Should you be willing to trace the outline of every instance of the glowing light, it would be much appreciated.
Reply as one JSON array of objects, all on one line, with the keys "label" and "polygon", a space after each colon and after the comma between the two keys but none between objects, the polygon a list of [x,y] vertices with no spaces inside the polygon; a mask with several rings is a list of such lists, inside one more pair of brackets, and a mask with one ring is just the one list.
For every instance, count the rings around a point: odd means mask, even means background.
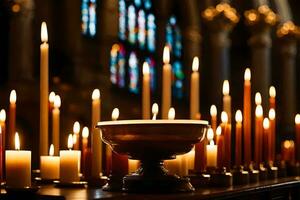
[{"label": "glowing light", "polygon": [[3,108],[0,112],[0,122],[5,122],[6,120],[6,112]]},{"label": "glowing light", "polygon": [[144,76],[145,75],[150,73],[149,64],[146,62],[143,63],[143,68],[142,68]]},{"label": "glowing light", "polygon": [[112,112],[112,120],[114,121],[118,120],[119,116],[119,109],[118,108],[114,108]]},{"label": "glowing light", "polygon": [[251,72],[250,68],[246,68],[244,75],[244,80],[246,81],[250,81],[251,79]]},{"label": "glowing light", "polygon": [[221,115],[221,119],[222,123],[227,123],[228,121],[228,116],[226,112],[224,111],[222,111]]},{"label": "glowing light", "polygon": [[271,86],[269,89],[269,93],[270,97],[275,98],[276,96],[276,90],[274,86]]},{"label": "glowing light", "polygon": [[49,97],[49,102],[53,104],[55,99],[55,92],[51,91],[53,92],[50,92]]},{"label": "glowing light", "polygon": [[194,57],[193,60],[192,65],[192,69],[194,72],[198,71],[199,67],[199,58],[198,57]]},{"label": "glowing light", "polygon": [[207,137],[208,141],[209,141],[213,140],[214,134],[213,129],[211,128],[209,128],[207,132]]},{"label": "glowing light", "polygon": [[100,90],[98,89],[94,89],[92,95],[92,100],[96,100],[100,98]]},{"label": "glowing light", "polygon": [[49,155],[52,156],[54,155],[54,146],[55,145],[51,144],[49,150]]},{"label": "glowing light", "polygon": [[152,106],[152,110],[153,118],[151,119],[156,120],[157,115],[159,110],[158,104],[156,103],[155,102]]},{"label": "glowing light", "polygon": [[295,124],[300,124],[300,114],[297,114],[295,117]]},{"label": "glowing light", "polygon": [[274,109],[272,107],[269,111],[269,112],[268,116],[270,120],[274,120],[276,116],[276,113]]},{"label": "glowing light", "polygon": [[84,138],[88,138],[89,136],[89,131],[88,127],[83,127],[82,134],[83,139]]},{"label": "glowing light", "polygon": [[211,105],[210,110],[210,115],[212,116],[216,116],[217,114],[217,109],[215,105]]},{"label": "glowing light", "polygon": [[164,48],[163,53],[163,61],[166,65],[167,64],[170,62],[170,50],[169,46],[166,45]]},{"label": "glowing light", "polygon": [[216,135],[219,136],[221,135],[222,131],[222,130],[221,126],[218,126],[216,130]]},{"label": "glowing light", "polygon": [[67,144],[68,148],[69,149],[71,150],[73,147],[73,138],[72,134],[69,134],[68,139],[68,146]]},{"label": "glowing light", "polygon": [[230,88],[229,83],[229,81],[228,80],[224,80],[223,84],[223,88],[222,92],[223,90],[223,95],[229,95]]},{"label": "glowing light", "polygon": [[54,103],[54,107],[57,108],[59,108],[61,105],[61,99],[59,95],[55,95]]},{"label": "glowing light", "polygon": [[45,43],[49,40],[48,39],[47,26],[45,22],[42,22],[41,27],[41,41]]},{"label": "glowing light", "polygon": [[175,118],[175,109],[172,107],[171,107],[168,112],[168,119],[170,120],[174,120]]},{"label": "glowing light", "polygon": [[268,118],[264,118],[263,123],[263,128],[265,129],[269,129],[270,125],[269,119]]},{"label": "glowing light", "polygon": [[73,133],[78,134],[80,131],[80,124],[77,120],[73,125]]},{"label": "glowing light", "polygon": [[258,91],[255,95],[255,104],[257,105],[261,105],[262,101],[262,98],[260,93]]},{"label": "glowing light", "polygon": [[235,115],[235,119],[237,123],[238,122],[241,123],[242,121],[242,114],[241,110],[237,110]]},{"label": "glowing light", "polygon": [[263,115],[263,109],[261,105],[257,105],[255,111],[255,116],[258,117],[262,117]]},{"label": "glowing light", "polygon": [[20,150],[20,141],[18,132],[16,132],[15,135],[15,148],[16,150]]},{"label": "glowing light", "polygon": [[10,103],[16,103],[17,97],[16,91],[14,90],[12,90],[10,94]]}]

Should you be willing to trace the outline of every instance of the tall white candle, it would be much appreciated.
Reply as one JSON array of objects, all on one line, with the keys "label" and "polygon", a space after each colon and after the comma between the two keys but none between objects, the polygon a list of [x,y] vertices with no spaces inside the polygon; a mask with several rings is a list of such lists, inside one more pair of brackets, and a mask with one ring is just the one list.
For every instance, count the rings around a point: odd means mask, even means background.
[{"label": "tall white candle", "polygon": [[171,106],[171,84],[172,72],[172,68],[170,64],[169,65],[170,59],[170,51],[168,46],[166,46],[164,47],[163,56],[163,61],[164,63],[163,68],[162,87],[162,117],[163,119],[167,119],[169,109]]},{"label": "tall white candle", "polygon": [[149,66],[147,62],[144,62],[143,67],[143,85],[142,102],[142,111],[143,119],[150,119],[150,103],[151,99],[150,90],[150,71]]},{"label": "tall white candle", "polygon": [[59,156],[54,156],[54,146],[52,143],[50,146],[49,152],[49,156],[41,156],[40,164],[41,178],[45,180],[54,180],[59,179],[59,174],[60,160]]},{"label": "tall white candle", "polygon": [[60,109],[59,109],[61,105],[61,100],[59,95],[56,95],[54,99],[54,109],[52,111],[52,140],[54,147],[54,155],[58,155],[59,153],[60,141]]},{"label": "tall white candle", "polygon": [[228,80],[224,80],[223,85],[223,110],[227,113],[228,117],[228,123],[231,123],[231,96],[229,95],[230,89],[229,82]]},{"label": "tall white candle", "polygon": [[212,140],[211,140],[209,145],[206,146],[207,158],[207,167],[217,167],[217,153],[218,149],[217,145],[214,145],[214,141]]},{"label": "tall white candle", "polygon": [[198,114],[199,112],[199,103],[200,105],[199,98],[199,74],[198,70],[199,66],[199,61],[198,57],[194,57],[192,65],[192,72],[191,77],[190,100],[190,118],[192,119],[196,119],[197,112]]},{"label": "tall white candle", "polygon": [[40,155],[47,155],[48,147],[48,96],[49,92],[48,91],[49,88],[48,83],[49,76],[48,71],[49,66],[48,65],[48,50],[49,52],[48,38],[47,27],[45,22],[43,22],[41,26],[41,37],[42,43],[40,47],[40,141],[39,145],[40,151]]},{"label": "tall white candle", "polygon": [[9,109],[9,136],[8,140],[11,141],[10,145],[8,146],[13,146],[13,140],[16,129],[16,107],[17,95],[15,90],[12,90],[10,94],[10,99],[9,97],[10,102]]}]

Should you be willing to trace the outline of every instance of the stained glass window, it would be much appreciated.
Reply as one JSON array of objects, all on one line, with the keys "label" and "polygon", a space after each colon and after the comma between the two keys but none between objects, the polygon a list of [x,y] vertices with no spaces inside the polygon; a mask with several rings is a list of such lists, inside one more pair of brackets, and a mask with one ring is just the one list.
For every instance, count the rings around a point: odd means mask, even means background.
[{"label": "stained glass window", "polygon": [[131,52],[129,58],[129,90],[134,93],[138,93],[138,83],[139,75],[138,60],[136,54],[133,52]]},{"label": "stained glass window", "polygon": [[128,8],[128,25],[129,37],[128,39],[130,43],[134,44],[136,40],[135,25],[136,27],[136,16],[135,7],[132,5],[131,4]]},{"label": "stained glass window", "polygon": [[125,40],[126,38],[126,5],[125,0],[120,0],[119,3],[119,37],[121,40]]},{"label": "stained glass window", "polygon": [[138,39],[140,47],[141,48],[143,49],[145,45],[146,32],[145,21],[146,21],[145,18],[145,12],[143,10],[139,10],[138,15]]},{"label": "stained glass window", "polygon": [[148,37],[147,39],[148,49],[149,51],[154,52],[155,50],[155,44],[156,40],[155,39],[156,36],[155,32],[156,34],[156,29],[155,18],[153,14],[149,14],[147,18]]},{"label": "stained glass window", "polygon": [[110,61],[110,79],[113,84],[116,85],[121,88],[125,87],[125,66],[126,62],[125,57],[125,50],[123,46],[123,45],[118,44],[114,44],[111,50]]},{"label": "stained glass window", "polygon": [[146,60],[146,61],[149,65],[150,69],[150,83],[151,89],[153,92],[156,88],[156,78],[155,73],[156,75],[155,64],[155,60],[152,58],[148,57]]},{"label": "stained glass window", "polygon": [[82,0],[81,11],[81,24],[82,34],[87,36],[94,37],[96,34],[96,25],[97,21],[96,16],[96,0]]}]

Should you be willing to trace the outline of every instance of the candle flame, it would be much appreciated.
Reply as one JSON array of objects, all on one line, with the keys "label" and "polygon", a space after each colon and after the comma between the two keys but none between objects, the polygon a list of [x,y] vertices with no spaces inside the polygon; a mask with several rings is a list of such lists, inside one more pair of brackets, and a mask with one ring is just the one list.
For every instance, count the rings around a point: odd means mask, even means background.
[{"label": "candle flame", "polygon": [[72,134],[69,134],[68,139],[68,145],[67,143],[68,149],[72,150],[71,149],[73,148],[73,138]]},{"label": "candle flame", "polygon": [[82,137],[84,138],[88,138],[89,136],[89,131],[88,127],[84,127],[82,131]]},{"label": "candle flame", "polygon": [[263,128],[266,129],[264,130],[269,129],[270,125],[270,123],[268,118],[264,118],[263,123]]},{"label": "candle flame", "polygon": [[80,131],[80,124],[77,120],[75,123],[74,121],[73,128],[73,132],[74,134],[78,134]]},{"label": "candle flame", "polygon": [[42,22],[41,27],[41,41],[45,43],[49,40],[48,39],[47,26],[45,22]]},{"label": "candle flame", "polygon": [[92,100],[95,100],[100,99],[100,90],[98,89],[94,89],[92,95]]},{"label": "candle flame", "polygon": [[221,126],[218,126],[216,130],[216,135],[219,136],[221,135],[222,131],[222,130]]},{"label": "candle flame", "polygon": [[149,64],[146,62],[143,63],[143,69],[142,67],[143,73],[143,75],[148,75],[150,73]]},{"label": "candle flame", "polygon": [[167,64],[170,62],[170,50],[169,46],[166,45],[164,48],[163,53],[163,61],[166,65]]},{"label": "candle flame", "polygon": [[118,108],[114,108],[112,112],[112,120],[114,121],[118,120],[119,116],[119,109]]},{"label": "candle flame", "polygon": [[223,95],[229,95],[230,88],[229,85],[229,81],[228,80],[224,80],[223,84],[223,88],[222,92],[223,90]]},{"label": "candle flame", "polygon": [[158,104],[156,103],[155,102],[152,106],[152,110],[153,118],[151,119],[156,120],[157,115],[159,110]]},{"label": "candle flame", "polygon": [[263,109],[261,105],[257,105],[255,111],[255,116],[258,117],[262,117],[263,115]]},{"label": "candle flame", "polygon": [[207,137],[208,141],[209,141],[213,140],[214,136],[214,133],[212,128],[209,128],[207,132]]},{"label": "candle flame", "polygon": [[250,68],[246,68],[244,75],[244,80],[246,81],[250,81],[251,79],[251,72]]},{"label": "candle flame", "polygon": [[215,105],[211,105],[210,110],[210,115],[212,116],[216,116],[217,114],[217,109]]},{"label": "candle flame", "polygon": [[300,114],[296,114],[295,119],[295,124],[298,124],[296,125],[300,124]]},{"label": "candle flame", "polygon": [[1,109],[0,114],[0,122],[5,122],[6,120],[6,111],[3,109]]},{"label": "candle flame", "polygon": [[55,99],[55,95],[56,97],[55,92],[51,91],[53,92],[50,92],[49,97],[49,102],[53,104]]},{"label": "candle flame", "polygon": [[276,96],[276,90],[274,86],[271,86],[269,89],[269,93],[270,97],[275,98]]},{"label": "candle flame", "polygon": [[214,141],[212,140],[210,140],[210,144],[209,145],[213,146],[214,145]]},{"label": "candle flame", "polygon": [[198,72],[199,66],[199,59],[197,56],[193,58],[192,67],[192,71],[196,72],[197,70]]},{"label": "candle flame", "polygon": [[52,156],[54,155],[54,146],[55,145],[51,144],[49,150],[49,155]]},{"label": "candle flame", "polygon": [[237,122],[241,123],[242,121],[242,117],[243,119],[241,110],[237,110],[235,116],[236,123]]},{"label": "candle flame", "polygon": [[224,111],[222,111],[221,115],[221,119],[222,123],[227,123],[228,121],[228,116],[226,112]]},{"label": "candle flame", "polygon": [[17,97],[16,91],[14,90],[12,90],[10,94],[10,103],[16,103]]},{"label": "candle flame", "polygon": [[262,98],[260,93],[258,91],[255,95],[255,104],[257,105],[261,105],[262,101]]},{"label": "candle flame", "polygon": [[288,149],[294,146],[294,141],[290,140],[285,140],[283,146],[284,144],[284,148]]},{"label": "candle flame", "polygon": [[269,111],[269,114],[268,115],[270,120],[274,120],[276,116],[276,114],[275,109],[271,108]]},{"label": "candle flame", "polygon": [[175,118],[175,109],[172,107],[171,107],[168,112],[168,119],[170,120],[174,120]]},{"label": "candle flame", "polygon": [[54,102],[54,106],[55,108],[59,108],[61,105],[61,99],[59,95],[55,95]]},{"label": "candle flame", "polygon": [[15,135],[15,148],[16,150],[20,150],[20,141],[18,132],[16,132]]},{"label": "candle flame", "polygon": [[76,134],[74,134],[72,135],[73,139],[72,137],[73,143],[73,145],[77,143],[77,138]]}]

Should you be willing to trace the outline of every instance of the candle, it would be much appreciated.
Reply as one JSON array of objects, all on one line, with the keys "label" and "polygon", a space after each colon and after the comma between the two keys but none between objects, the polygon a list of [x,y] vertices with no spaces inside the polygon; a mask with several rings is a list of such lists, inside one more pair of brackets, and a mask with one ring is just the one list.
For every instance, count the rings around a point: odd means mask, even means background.
[{"label": "candle", "polygon": [[242,154],[241,156],[242,150],[242,114],[241,110],[237,110],[237,111],[235,115],[236,124],[235,141],[235,165],[238,166],[242,165]]},{"label": "candle", "polygon": [[209,145],[206,146],[207,158],[207,167],[217,167],[217,155],[218,149],[217,145],[214,145],[214,141],[212,139],[209,144]]},{"label": "candle", "polygon": [[285,140],[284,142],[283,140],[282,147],[282,160],[290,162],[293,162],[294,160],[295,154],[295,150],[294,141],[290,140]]},{"label": "candle", "polygon": [[95,127],[100,120],[101,112],[100,113],[101,106],[100,93],[99,89],[95,89],[92,94],[92,116],[91,133],[92,133],[91,137],[92,157],[92,176],[95,178],[99,178],[102,172],[102,145],[101,136],[99,130],[95,128]]},{"label": "candle", "polygon": [[159,108],[157,103],[154,103],[152,106],[152,113],[153,115],[152,120],[156,120],[158,112],[159,112]]},{"label": "candle", "polygon": [[251,140],[251,72],[249,68],[248,67],[245,71],[244,76],[244,88],[243,107],[243,117],[244,121],[243,125],[244,131],[244,157],[245,165],[249,165],[251,161],[251,145],[252,147]]},{"label": "candle", "polygon": [[228,121],[230,124],[231,120],[231,96],[229,94],[230,89],[229,85],[229,81],[228,80],[224,80],[223,85],[223,110],[227,113],[228,117]]},{"label": "candle", "polygon": [[270,139],[270,145],[269,143],[270,147],[269,147],[270,149],[270,161],[274,162],[275,160],[275,151],[276,143],[275,139],[276,135],[276,113],[274,109],[272,107],[269,111],[269,115],[267,116],[269,116],[270,124],[270,131],[269,135]]},{"label": "candle", "polygon": [[168,112],[168,119],[170,120],[174,120],[175,118],[175,113],[176,115],[175,110],[173,107],[171,107]]},{"label": "candle", "polygon": [[5,129],[6,127],[5,123],[6,119],[6,113],[4,109],[3,108],[0,112],[0,181],[3,180],[4,176],[5,157],[6,141],[5,143],[6,137]]},{"label": "candle", "polygon": [[295,117],[295,123],[296,135],[295,139],[296,137],[296,159],[299,163],[300,159],[300,114],[297,114]]},{"label": "candle", "polygon": [[199,112],[199,103],[200,105],[199,98],[199,74],[198,70],[199,66],[199,61],[198,57],[194,57],[193,59],[192,68],[191,80],[190,85],[191,83],[190,94],[190,118],[192,119],[196,119],[197,112],[198,114]]},{"label": "candle", "polygon": [[88,178],[90,175],[91,166],[90,149],[88,147],[88,143],[89,131],[88,127],[83,127],[82,132],[82,165],[82,171],[84,175],[85,178]]},{"label": "candle", "polygon": [[215,105],[212,105],[210,108],[211,121],[211,125],[214,132],[216,132],[217,124],[217,109]]},{"label": "candle", "polygon": [[80,180],[79,174],[80,170],[80,151],[74,150],[72,150],[73,146],[73,138],[71,133],[68,138],[68,149],[70,150],[61,150],[60,153],[60,182],[65,183],[69,183],[76,182]]},{"label": "candle", "polygon": [[263,128],[263,110],[261,105],[257,105],[256,107],[255,114],[255,157],[254,159],[257,165],[258,165],[261,163],[262,159],[262,146]]},{"label": "candle", "polygon": [[48,89],[49,80],[48,82],[49,76],[48,71],[49,66],[47,65],[49,64],[48,57],[49,46],[47,42],[48,42],[48,38],[47,27],[45,22],[43,22],[41,26],[41,39],[42,43],[40,46],[40,138],[39,136],[40,140],[39,146],[40,150],[40,155],[47,155],[48,149],[48,116],[48,96],[49,94]]},{"label": "candle", "polygon": [[192,150],[184,155],[185,158],[187,163],[187,168],[188,172],[190,170],[194,170],[195,162],[195,148],[196,147],[192,148]]},{"label": "candle", "polygon": [[79,150],[79,136],[80,128],[80,124],[77,120],[73,125],[73,140],[74,148],[75,150]]},{"label": "candle", "polygon": [[0,125],[0,180],[1,182],[4,178],[3,165],[3,156],[4,158],[3,153],[3,148],[4,150],[3,143],[2,129]]},{"label": "candle", "polygon": [[54,109],[52,111],[52,127],[53,125],[52,132],[52,140],[54,147],[54,155],[58,155],[59,154],[60,140],[59,142],[60,136],[60,109],[59,109],[61,105],[61,100],[59,95],[56,95],[54,99]]},{"label": "candle", "polygon": [[222,134],[222,129],[219,125],[216,130],[216,135],[217,149],[218,147],[217,154],[217,164],[218,168],[222,168],[223,167],[223,163],[224,157],[223,158],[224,150],[224,136]]},{"label": "candle", "polygon": [[16,123],[16,102],[17,98],[16,91],[14,90],[12,90],[10,94],[10,98],[9,113],[9,141],[11,141],[11,145],[9,146],[13,146],[13,138],[15,133],[16,127],[15,129]]},{"label": "candle", "polygon": [[269,89],[269,97],[270,95],[269,100],[269,104],[270,110],[272,107],[275,111],[276,105],[276,90],[274,86],[271,86]]},{"label": "candle", "polygon": [[150,71],[149,66],[147,62],[144,62],[143,67],[143,85],[142,102],[142,113],[143,119],[150,119],[150,103],[151,99],[150,94]]},{"label": "candle", "polygon": [[8,150],[5,152],[6,166],[6,184],[8,187],[15,188],[20,188],[31,187],[31,151],[28,151],[20,150],[20,142],[18,133],[16,131],[15,136],[15,150]]},{"label": "candle", "polygon": [[53,92],[50,92],[49,97],[49,109],[52,110],[54,106],[54,102],[56,94],[55,96],[55,92],[51,91]]},{"label": "candle", "polygon": [[225,167],[229,169],[231,166],[231,126],[228,122],[228,116],[226,112],[224,110],[221,114],[221,118],[222,124],[221,123],[222,131],[224,134],[224,158],[223,162]]},{"label": "candle", "polygon": [[272,159],[270,159],[271,155],[271,149],[270,132],[270,122],[268,118],[264,118],[263,123],[263,141],[262,150],[264,155],[263,156],[263,160],[268,162]]},{"label": "candle", "polygon": [[163,59],[164,65],[163,65],[162,90],[162,118],[165,119],[166,119],[168,115],[168,111],[171,106],[171,87],[172,69],[170,63],[169,65],[170,59],[170,51],[168,46],[165,46],[164,48],[163,55]]},{"label": "candle", "polygon": [[139,167],[139,160],[136,160],[128,159],[128,173],[134,173]]},{"label": "candle", "polygon": [[52,143],[50,146],[49,152],[49,156],[41,156],[40,164],[41,174],[41,178],[43,179],[52,180],[59,179],[59,172],[60,160],[59,156],[54,156],[54,146]]}]

